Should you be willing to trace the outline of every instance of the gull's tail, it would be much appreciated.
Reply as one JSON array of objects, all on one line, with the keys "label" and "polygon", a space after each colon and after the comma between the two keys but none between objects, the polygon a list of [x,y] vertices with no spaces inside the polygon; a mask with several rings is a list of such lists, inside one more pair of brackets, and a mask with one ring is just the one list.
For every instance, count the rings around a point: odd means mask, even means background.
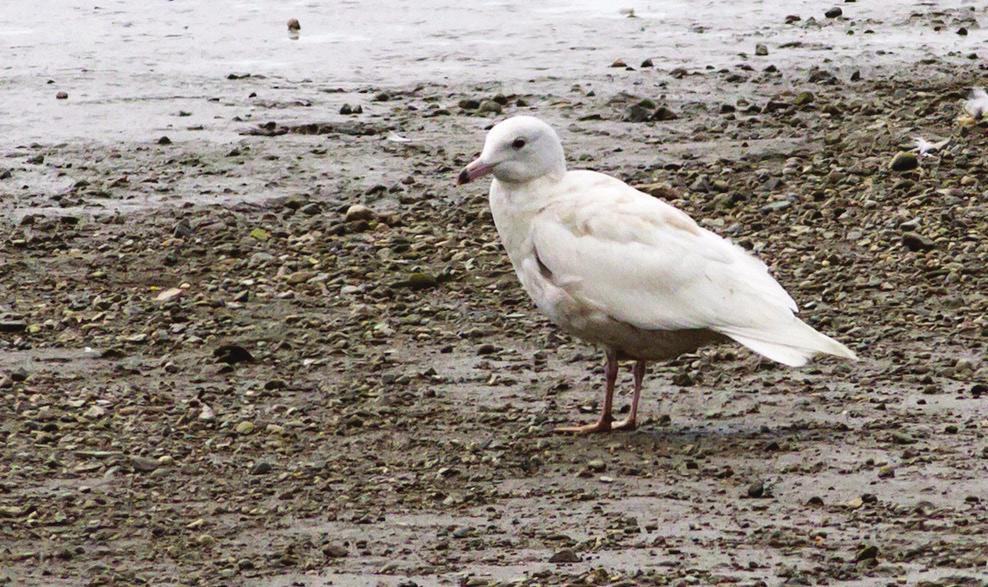
[{"label": "gull's tail", "polygon": [[782,325],[774,325],[770,328],[763,329],[755,328],[726,328],[720,331],[737,342],[770,359],[789,366],[797,367],[803,365],[816,354],[828,354],[857,361],[855,353],[839,342],[817,331],[791,314],[791,321]]}]

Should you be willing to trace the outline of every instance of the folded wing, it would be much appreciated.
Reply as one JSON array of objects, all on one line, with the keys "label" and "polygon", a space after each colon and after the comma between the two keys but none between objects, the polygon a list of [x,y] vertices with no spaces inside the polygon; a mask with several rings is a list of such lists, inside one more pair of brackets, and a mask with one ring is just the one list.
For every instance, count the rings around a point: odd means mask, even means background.
[{"label": "folded wing", "polygon": [[[770,276],[764,264],[741,248],[697,225],[688,215],[613,178],[592,172],[571,172],[573,189],[538,214],[533,226],[533,242],[540,259],[570,294],[607,312],[612,317],[642,329],[661,330],[705,328],[720,332],[766,357],[793,366],[803,365],[809,357],[822,352],[851,358],[855,355],[841,344],[815,331],[796,317],[797,305],[783,288]],[[578,185],[592,186],[584,191]]]}]

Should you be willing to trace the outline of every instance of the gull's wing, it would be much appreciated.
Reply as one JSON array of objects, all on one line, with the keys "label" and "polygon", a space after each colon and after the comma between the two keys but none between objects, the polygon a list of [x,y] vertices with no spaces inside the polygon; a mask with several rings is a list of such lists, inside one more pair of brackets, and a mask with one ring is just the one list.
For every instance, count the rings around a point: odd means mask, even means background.
[{"label": "gull's wing", "polygon": [[536,253],[556,283],[574,297],[601,310],[616,319],[646,330],[710,329],[726,335],[768,357],[787,364],[800,365],[817,352],[853,357],[851,351],[806,325],[793,315],[798,309],[790,296],[769,274],[764,264],[736,245],[697,225],[688,215],[613,178],[590,171],[569,172],[560,195],[534,218],[532,238]]}]

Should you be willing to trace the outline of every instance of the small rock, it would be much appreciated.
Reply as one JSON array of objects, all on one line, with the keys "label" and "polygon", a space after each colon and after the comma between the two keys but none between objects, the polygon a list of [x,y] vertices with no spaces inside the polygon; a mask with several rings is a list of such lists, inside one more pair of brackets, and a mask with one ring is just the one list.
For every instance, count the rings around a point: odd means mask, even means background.
[{"label": "small rock", "polygon": [[872,559],[876,559],[879,554],[879,550],[877,546],[869,545],[859,549],[854,558],[854,562],[860,562],[866,560]]},{"label": "small rock", "polygon": [[557,564],[572,563],[576,563],[581,562],[582,558],[571,549],[562,549],[551,556],[548,562]]},{"label": "small rock", "polygon": [[250,421],[243,421],[238,423],[235,429],[236,433],[243,435],[249,435],[254,431],[255,427],[254,423]]},{"label": "small rock", "polygon": [[157,469],[160,463],[155,459],[138,456],[130,456],[129,462],[134,471],[146,473],[151,472]]},{"label": "small rock", "polygon": [[805,91],[800,93],[794,98],[793,103],[797,106],[801,106],[812,103],[816,97],[810,92]]},{"label": "small rock", "polygon": [[751,498],[761,498],[765,493],[763,481],[757,480],[748,485],[746,492],[747,496]]},{"label": "small rock", "polygon": [[64,100],[68,98],[68,93],[64,91],[58,91],[55,96],[57,100]]},{"label": "small rock", "polygon": [[214,350],[213,355],[219,362],[230,364],[230,365],[245,362],[252,362],[254,358],[249,351],[240,345],[232,344],[223,345]]},{"label": "small rock", "polygon": [[22,320],[15,320],[0,320],[0,332],[11,333],[22,332],[27,329],[27,323]]},{"label": "small rock", "polygon": [[622,68],[627,67],[626,63],[621,59],[618,59],[613,62],[612,63],[610,67],[617,68]]},{"label": "small rock", "polygon": [[639,104],[635,104],[626,108],[622,118],[624,122],[640,123],[649,120],[652,114],[648,109]]},{"label": "small rock", "polygon": [[262,228],[254,228],[248,235],[249,237],[259,241],[267,241],[270,237],[270,233],[266,230]]},{"label": "small rock", "polygon": [[599,459],[593,459],[587,463],[587,467],[594,472],[602,472],[606,470],[606,465],[603,460]]},{"label": "small rock", "polygon": [[825,12],[825,17],[830,18],[836,18],[842,16],[843,12],[840,7],[835,7],[830,9]]},{"label": "small rock", "polygon": [[493,100],[484,100],[480,105],[478,109],[479,113],[489,113],[498,114],[502,112],[502,106],[497,102]]},{"label": "small rock", "polygon": [[414,290],[419,290],[431,288],[439,284],[435,276],[425,272],[414,272],[409,275],[407,279],[403,284],[404,286]]},{"label": "small rock", "polygon": [[935,243],[929,238],[914,232],[905,232],[901,238],[902,244],[911,251],[916,252],[930,250],[935,248]]},{"label": "small rock", "polygon": [[766,45],[760,43],[756,44],[755,51],[755,56],[767,56],[769,53]]},{"label": "small rock", "polygon": [[174,300],[178,298],[184,294],[186,290],[179,288],[169,288],[162,291],[153,299],[158,302],[168,302]]},{"label": "small rock", "polygon": [[890,439],[893,443],[901,445],[915,444],[916,440],[905,432],[898,431],[891,433]]},{"label": "small rock", "polygon": [[215,414],[213,410],[210,406],[204,404],[202,407],[198,417],[199,420],[209,422],[215,420]]},{"label": "small rock", "polygon": [[376,219],[377,215],[375,211],[365,205],[355,204],[349,207],[346,212],[344,218],[346,222],[369,221]]},{"label": "small rock", "polygon": [[253,475],[262,475],[270,473],[273,469],[273,466],[269,462],[265,461],[257,461],[253,466],[249,472]]},{"label": "small rock", "polygon": [[458,102],[458,106],[462,109],[467,110],[477,110],[480,106],[480,101],[475,99],[463,99]]},{"label": "small rock", "polygon": [[476,353],[481,356],[491,354],[497,351],[498,347],[490,343],[485,343],[480,345],[477,349]]},{"label": "small rock", "polygon": [[640,66],[642,68],[650,68],[654,66],[653,63],[652,59],[648,58],[643,61]]},{"label": "small rock", "polygon": [[172,142],[170,138],[166,136],[162,136],[157,140],[157,144],[162,145],[168,145],[172,144]]},{"label": "small rock", "polygon": [[328,558],[344,558],[348,556],[348,552],[346,548],[342,546],[333,544],[328,544],[322,547],[323,554]]},{"label": "small rock", "polygon": [[919,163],[917,155],[911,152],[902,151],[896,154],[890,162],[889,166],[893,171],[902,172],[912,170],[919,167]]},{"label": "small rock", "polygon": [[651,114],[651,120],[658,121],[665,121],[674,120],[678,118],[678,116],[672,110],[665,106],[660,106]]},{"label": "small rock", "polygon": [[299,32],[301,27],[300,26],[300,21],[296,18],[292,18],[287,21],[287,27],[290,32]]}]

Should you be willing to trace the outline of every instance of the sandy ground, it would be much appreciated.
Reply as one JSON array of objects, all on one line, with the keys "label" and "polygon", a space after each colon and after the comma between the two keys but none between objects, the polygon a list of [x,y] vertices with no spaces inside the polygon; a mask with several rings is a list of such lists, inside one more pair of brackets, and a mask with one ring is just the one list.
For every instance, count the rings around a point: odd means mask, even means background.
[{"label": "sandy ground", "polygon": [[[6,148],[0,173],[0,585],[91,585],[988,585],[988,369],[984,362],[988,329],[988,124],[958,119],[960,100],[984,75],[983,60],[958,55],[857,76],[858,68],[819,66],[773,71],[766,61],[718,69],[608,68],[593,79],[544,79],[506,96],[496,84],[371,87],[351,93],[323,93],[309,120],[283,120],[271,105],[257,105],[235,140],[74,141]],[[561,334],[533,309],[500,249],[481,185],[455,190],[454,176],[480,147],[486,125],[514,113],[537,114],[559,128],[572,163],[612,173],[687,210],[704,225],[757,252],[801,305],[806,321],[849,344],[863,359],[851,365],[826,358],[797,371],[770,364],[737,347],[718,347],[650,368],[638,432],[574,438],[551,433],[556,425],[595,417],[604,371],[599,353]],[[893,171],[889,161],[917,135],[952,142],[910,171]],[[665,105],[676,118],[634,123],[642,99],[646,113]],[[336,115],[344,102],[365,107],[365,115]],[[372,211],[347,222],[346,211],[356,203]],[[631,374],[623,370],[621,404],[626,404]],[[228,80],[229,94],[239,96],[244,80]]]}]

